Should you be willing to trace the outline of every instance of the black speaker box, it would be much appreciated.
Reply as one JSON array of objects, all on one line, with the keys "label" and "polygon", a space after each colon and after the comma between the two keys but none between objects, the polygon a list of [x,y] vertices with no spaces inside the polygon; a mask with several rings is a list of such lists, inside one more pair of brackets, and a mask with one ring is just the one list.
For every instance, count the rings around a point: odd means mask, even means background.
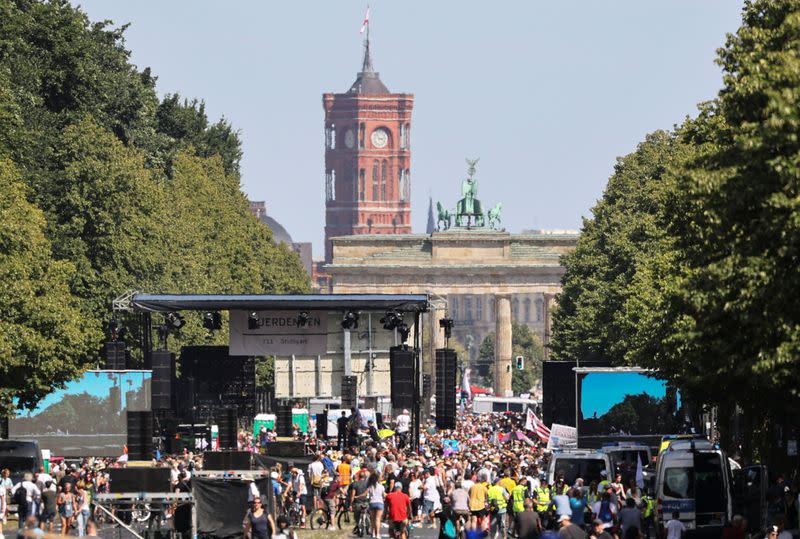
[{"label": "black speaker box", "polygon": [[233,450],[237,449],[238,410],[234,407],[224,407],[218,410],[218,418],[217,422],[219,430],[219,443],[221,449],[229,449]]},{"label": "black speaker box", "polygon": [[265,449],[265,454],[269,456],[278,457],[303,457],[305,454],[305,443],[301,441],[276,441],[266,444]]},{"label": "black speaker box", "polygon": [[126,345],[124,341],[105,342],[105,368],[108,370],[125,370],[127,366],[126,363]]},{"label": "black speaker box", "polygon": [[170,468],[166,467],[154,468],[142,468],[135,467],[131,468],[111,468],[108,470],[110,479],[109,486],[110,493],[138,493],[142,492],[155,493],[159,493],[170,492]]},{"label": "black speaker box", "polygon": [[174,377],[175,369],[175,364],[174,355],[168,351],[162,350],[157,350],[152,352],[152,380],[151,384],[152,398],[152,410],[164,410],[172,408],[172,381]]},{"label": "black speaker box", "polygon": [[431,374],[422,374],[422,394],[424,399],[429,399],[432,395],[432,391]]},{"label": "black speaker box", "polygon": [[328,416],[327,412],[323,412],[316,415],[317,433],[317,438],[324,440],[328,438],[327,427],[328,422],[327,421]]},{"label": "black speaker box", "polygon": [[414,370],[415,355],[412,350],[401,347],[391,347],[390,352],[391,401],[393,409],[413,408],[414,400]]},{"label": "black speaker box", "polygon": [[203,462],[204,469],[209,470],[225,471],[234,470],[251,470],[251,454],[246,451],[210,451],[204,453]]},{"label": "black speaker box", "polygon": [[276,432],[279,437],[288,437],[292,436],[293,429],[292,420],[292,408],[291,404],[283,403],[278,406],[276,414]]},{"label": "black speaker box", "polygon": [[456,424],[455,416],[456,412],[456,380],[457,358],[454,350],[450,349],[436,349],[436,411],[436,425],[438,429],[454,429]]},{"label": "black speaker box", "polygon": [[153,440],[153,417],[152,412],[146,411],[129,411],[126,412],[128,460],[150,460],[154,451]]},{"label": "black speaker box", "polygon": [[[567,425],[573,425],[575,421],[576,409],[576,384],[574,368],[576,367],[576,361],[545,361],[543,365],[542,384],[543,395],[542,400],[542,419],[547,425],[555,423]],[[581,367],[611,367],[610,362],[606,361],[591,360],[579,362]]]},{"label": "black speaker box", "polygon": [[341,403],[342,408],[351,409],[357,406],[358,394],[358,387],[357,389],[358,380],[357,376],[343,376],[342,379]]}]

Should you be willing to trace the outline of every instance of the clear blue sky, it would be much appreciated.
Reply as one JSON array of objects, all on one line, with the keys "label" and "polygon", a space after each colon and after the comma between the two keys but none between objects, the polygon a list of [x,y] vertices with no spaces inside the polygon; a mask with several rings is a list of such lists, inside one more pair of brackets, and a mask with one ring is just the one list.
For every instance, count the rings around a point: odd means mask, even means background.
[{"label": "clear blue sky", "polygon": [[581,382],[581,413],[585,419],[593,417],[596,411],[598,417],[602,416],[615,405],[623,401],[627,395],[637,395],[645,393],[657,399],[663,398],[666,394],[666,381],[656,379],[641,373],[588,373]]},{"label": "clear blue sky", "polygon": [[[721,71],[714,63],[715,51],[739,25],[742,0],[579,0],[495,2],[469,1],[373,0],[371,22],[375,67],[391,91],[416,94],[412,133],[412,221],[415,231],[424,232],[429,194],[449,207],[454,206],[467,157],[478,157],[479,197],[487,204],[504,203],[503,224],[514,233],[526,228],[578,228],[603,189],[617,157],[631,152],[649,131],[671,127],[696,111],[696,103],[713,98],[721,86]],[[348,90],[360,65],[362,50],[359,29],[367,2],[350,0],[290,2],[178,0],[80,1],[91,18],[132,24],[126,34],[133,61],[141,68],[152,66],[161,94],[175,92],[204,99],[212,120],[224,115],[243,133],[243,188],[250,198],[267,201],[268,212],[286,227],[295,241],[314,241],[315,257],[321,257],[324,221],[323,92]]]}]

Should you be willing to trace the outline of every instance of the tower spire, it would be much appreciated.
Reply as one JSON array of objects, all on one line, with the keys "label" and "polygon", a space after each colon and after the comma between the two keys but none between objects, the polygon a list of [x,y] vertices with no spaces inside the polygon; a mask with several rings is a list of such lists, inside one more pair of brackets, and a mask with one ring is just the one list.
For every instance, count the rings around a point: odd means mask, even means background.
[{"label": "tower spire", "polygon": [[371,56],[370,48],[369,25],[370,24],[366,24],[366,27],[364,43],[364,55],[363,59],[361,73],[373,73],[374,69]]}]

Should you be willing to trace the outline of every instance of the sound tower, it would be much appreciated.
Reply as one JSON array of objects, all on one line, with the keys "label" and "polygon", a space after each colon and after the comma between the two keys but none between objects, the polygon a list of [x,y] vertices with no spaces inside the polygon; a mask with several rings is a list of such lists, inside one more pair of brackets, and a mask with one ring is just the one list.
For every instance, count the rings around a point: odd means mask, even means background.
[{"label": "sound tower", "polygon": [[238,413],[236,407],[223,407],[218,410],[219,443],[220,449],[237,449]]},{"label": "sound tower", "polygon": [[456,425],[456,377],[457,359],[455,351],[451,349],[436,349],[436,380],[435,384],[436,402],[436,407],[435,412],[437,429],[454,429]]},{"label": "sound tower", "polygon": [[292,417],[292,407],[290,403],[286,402],[281,402],[278,406],[276,416],[276,432],[279,437],[291,437],[293,432]]},{"label": "sound tower", "polygon": [[400,410],[405,408],[410,410],[413,406],[414,400],[414,369],[415,356],[414,351],[408,348],[401,346],[390,347],[391,404],[393,409]]},{"label": "sound tower", "polygon": [[126,345],[124,341],[113,341],[105,343],[105,368],[108,370],[125,370],[127,366],[126,363]]},{"label": "sound tower", "polygon": [[358,380],[357,376],[343,376],[342,379],[341,407],[347,409],[351,409],[357,406],[358,395],[357,386]]},{"label": "sound tower", "polygon": [[153,440],[153,417],[152,412],[146,411],[129,411],[127,413],[127,436],[128,458],[130,461],[143,460],[150,460],[154,451]]},{"label": "sound tower", "polygon": [[151,384],[152,398],[152,410],[165,410],[172,409],[172,382],[174,375],[174,365],[175,367],[174,355],[165,350],[157,350],[152,352],[152,380]]},{"label": "sound tower", "polygon": [[432,392],[431,375],[429,374],[422,374],[422,394],[424,400],[430,399],[432,395],[431,390]]}]

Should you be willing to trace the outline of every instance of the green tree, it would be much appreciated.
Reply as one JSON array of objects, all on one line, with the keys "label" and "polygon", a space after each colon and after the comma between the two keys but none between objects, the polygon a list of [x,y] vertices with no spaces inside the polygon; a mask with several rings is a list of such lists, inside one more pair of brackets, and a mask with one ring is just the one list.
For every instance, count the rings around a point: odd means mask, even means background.
[{"label": "green tree", "polygon": [[553,336],[550,346],[555,359],[605,359],[624,365],[629,345],[630,328],[626,319],[625,305],[631,294],[631,284],[640,266],[663,249],[664,231],[659,219],[663,212],[662,194],[670,188],[669,168],[686,150],[678,136],[662,131],[658,131],[650,135],[629,155],[619,159],[602,197],[592,210],[592,217],[585,219],[575,251],[563,256],[562,261],[566,269],[553,318]]},{"label": "green tree", "polygon": [[7,160],[0,160],[0,284],[0,312],[4,313],[0,319],[0,377],[4,381],[0,390],[0,407],[8,411],[12,398],[17,398],[21,406],[31,407],[54,388],[75,377],[83,367],[93,345],[100,337],[86,321],[81,311],[79,300],[71,294],[70,285],[76,275],[74,266],[70,262],[54,260],[50,241],[45,236],[46,223],[42,212],[26,200],[26,188],[12,164]]},{"label": "green tree", "polygon": [[[700,117],[685,126],[685,135],[697,149],[697,155],[677,171],[677,189],[667,200],[667,224],[676,252],[662,267],[665,285],[658,289],[656,309],[649,317],[662,316],[663,334],[657,334],[667,364],[661,363],[665,371],[708,401],[730,409],[735,402],[762,419],[765,412],[787,417],[800,409],[800,393],[796,375],[800,357],[800,309],[785,294],[800,285],[800,173],[798,129],[800,125],[800,3],[790,0],[774,1],[756,0],[745,3],[742,25],[719,52],[724,84],[717,100],[703,107]],[[781,399],[748,399],[746,395],[781,394]]]},{"label": "green tree", "polygon": [[[516,369],[516,365],[512,365],[512,391],[516,394],[528,392],[541,377],[544,349],[540,338],[527,325],[513,322],[512,327],[512,357],[524,356],[524,369]],[[495,333],[489,333],[482,342],[479,351],[479,358],[491,358],[493,365],[495,348]],[[493,384],[493,372],[490,368],[487,384]]]}]

